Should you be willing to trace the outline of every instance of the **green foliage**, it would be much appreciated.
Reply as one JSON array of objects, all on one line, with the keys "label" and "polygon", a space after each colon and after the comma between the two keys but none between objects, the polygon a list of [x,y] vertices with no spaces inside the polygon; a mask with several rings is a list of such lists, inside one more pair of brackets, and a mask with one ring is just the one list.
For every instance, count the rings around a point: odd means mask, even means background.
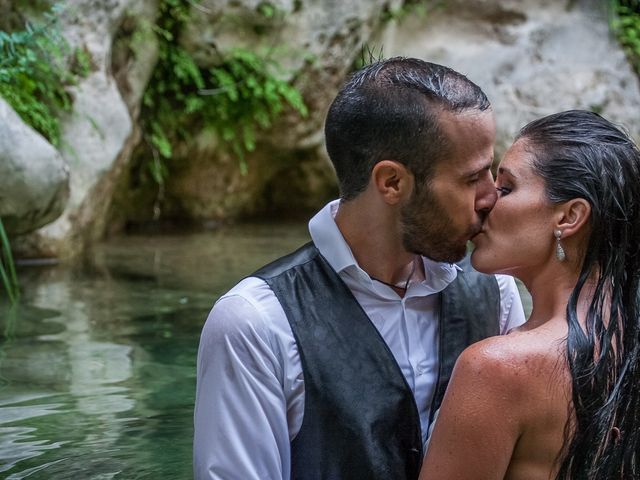
[{"label": "green foliage", "polygon": [[0,278],[11,303],[17,302],[19,295],[19,288],[15,268],[8,238],[7,236],[1,218],[0,221],[0,248],[1,252],[0,257]]},{"label": "green foliage", "polygon": [[[71,52],[68,44],[62,36],[58,27],[58,19],[61,9],[55,5],[50,12],[44,14],[44,20],[41,24],[26,22],[23,30],[12,32],[0,31],[0,94],[25,121],[42,134],[54,145],[58,145],[60,140],[60,128],[56,114],[60,111],[68,111],[71,107],[71,99],[65,87],[75,83],[78,77],[86,75],[90,67],[90,60],[87,53],[83,51]],[[65,59],[70,57],[73,64],[71,68],[66,64]]]},{"label": "green foliage", "polygon": [[639,75],[640,73],[640,0],[611,0],[612,13],[611,26],[634,68]]},{"label": "green foliage", "polygon": [[[160,41],[159,60],[143,100],[143,127],[147,141],[154,150],[153,160],[148,165],[154,179],[160,183],[167,175],[167,169],[158,160],[172,158],[176,140],[189,140],[191,131],[210,130],[238,157],[241,172],[246,173],[245,153],[254,150],[258,129],[267,130],[288,105],[303,116],[307,116],[307,109],[298,90],[283,80],[279,65],[267,55],[239,48],[227,52],[216,67],[200,68],[190,54],[178,45],[176,41],[183,26],[188,21],[189,0],[161,0],[160,8],[161,16],[154,29]],[[279,12],[269,3],[264,1],[259,8],[262,16],[271,17]]]},{"label": "green foliage", "polygon": [[381,14],[381,18],[383,22],[400,21],[410,15],[414,15],[422,17],[426,16],[427,12],[427,4],[423,1],[407,1],[400,6],[395,8],[386,5]]},{"label": "green foliage", "polygon": [[410,16],[422,18],[427,17],[430,12],[438,8],[443,8],[446,3],[442,0],[405,0],[399,7],[393,8],[389,6],[385,6],[381,14],[381,18],[383,22],[389,22],[394,21],[399,22]]},{"label": "green foliage", "polygon": [[274,5],[269,2],[261,2],[256,8],[258,12],[266,18],[274,18],[278,12],[278,10]]}]

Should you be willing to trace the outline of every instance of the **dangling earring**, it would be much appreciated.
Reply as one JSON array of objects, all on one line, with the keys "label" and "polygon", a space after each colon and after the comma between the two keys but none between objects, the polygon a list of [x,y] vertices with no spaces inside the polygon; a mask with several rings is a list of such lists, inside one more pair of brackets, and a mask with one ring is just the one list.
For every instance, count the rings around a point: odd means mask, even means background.
[{"label": "dangling earring", "polygon": [[556,258],[561,262],[565,260],[566,256],[563,248],[560,242],[560,237],[561,239],[562,234],[561,230],[555,230],[554,233],[557,242],[556,249]]}]

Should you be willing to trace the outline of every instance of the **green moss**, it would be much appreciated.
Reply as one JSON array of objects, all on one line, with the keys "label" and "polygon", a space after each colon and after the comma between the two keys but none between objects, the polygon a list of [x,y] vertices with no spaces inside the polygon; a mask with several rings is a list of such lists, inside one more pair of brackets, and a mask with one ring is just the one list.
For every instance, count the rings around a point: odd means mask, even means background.
[{"label": "green moss", "polygon": [[[63,9],[55,5],[51,10],[43,15],[43,20],[37,23],[25,21],[21,29],[12,32],[0,31],[0,94],[22,118],[25,122],[41,133],[54,145],[58,145],[60,140],[59,111],[70,111],[72,100],[66,88],[76,82],[78,77],[88,74],[90,61],[87,53],[80,50],[72,52],[68,44],[60,32],[58,25],[58,18]],[[67,65],[67,59],[71,59],[71,65]]]},{"label": "green moss", "polygon": [[636,72],[640,75],[640,0],[611,0],[611,26]]},{"label": "green moss", "polygon": [[[221,55],[219,64],[213,67],[201,68],[190,54],[177,44],[176,40],[189,18],[189,8],[192,2],[185,0],[160,0],[160,18],[154,28],[160,42],[159,59],[143,99],[142,123],[145,136],[153,151],[148,164],[153,178],[160,181],[166,177],[167,171],[160,159],[168,159],[173,156],[174,146],[178,141],[189,141],[192,131],[211,130],[238,159],[241,172],[246,173],[245,154],[255,149],[257,131],[270,128],[275,119],[289,106],[303,116],[307,116],[307,109],[298,90],[284,80],[279,66],[269,55],[254,51],[238,48]],[[268,2],[262,2],[259,7],[260,13],[266,18],[275,16],[280,13]]]}]

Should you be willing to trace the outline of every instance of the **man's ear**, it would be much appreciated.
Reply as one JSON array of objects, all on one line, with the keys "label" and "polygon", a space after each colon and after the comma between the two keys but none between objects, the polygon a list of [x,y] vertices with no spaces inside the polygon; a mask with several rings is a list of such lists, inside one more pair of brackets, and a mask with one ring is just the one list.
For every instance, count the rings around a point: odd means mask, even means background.
[{"label": "man's ear", "polygon": [[411,194],[414,186],[414,177],[405,166],[396,161],[390,160],[382,160],[375,165],[372,171],[371,180],[375,187],[386,203],[394,205],[400,202]]},{"label": "man's ear", "polygon": [[563,238],[573,235],[580,231],[583,227],[589,221],[591,213],[591,206],[585,199],[579,198],[575,198],[557,206],[557,222],[555,228],[557,230],[561,230]]}]

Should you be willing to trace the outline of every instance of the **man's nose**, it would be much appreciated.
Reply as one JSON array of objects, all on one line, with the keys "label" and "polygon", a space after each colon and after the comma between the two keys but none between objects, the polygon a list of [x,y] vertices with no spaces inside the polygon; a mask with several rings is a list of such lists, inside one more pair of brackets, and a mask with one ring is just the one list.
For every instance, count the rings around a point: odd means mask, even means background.
[{"label": "man's nose", "polygon": [[479,185],[476,194],[476,198],[475,211],[487,213],[494,207],[497,200],[497,193],[491,172]]}]

